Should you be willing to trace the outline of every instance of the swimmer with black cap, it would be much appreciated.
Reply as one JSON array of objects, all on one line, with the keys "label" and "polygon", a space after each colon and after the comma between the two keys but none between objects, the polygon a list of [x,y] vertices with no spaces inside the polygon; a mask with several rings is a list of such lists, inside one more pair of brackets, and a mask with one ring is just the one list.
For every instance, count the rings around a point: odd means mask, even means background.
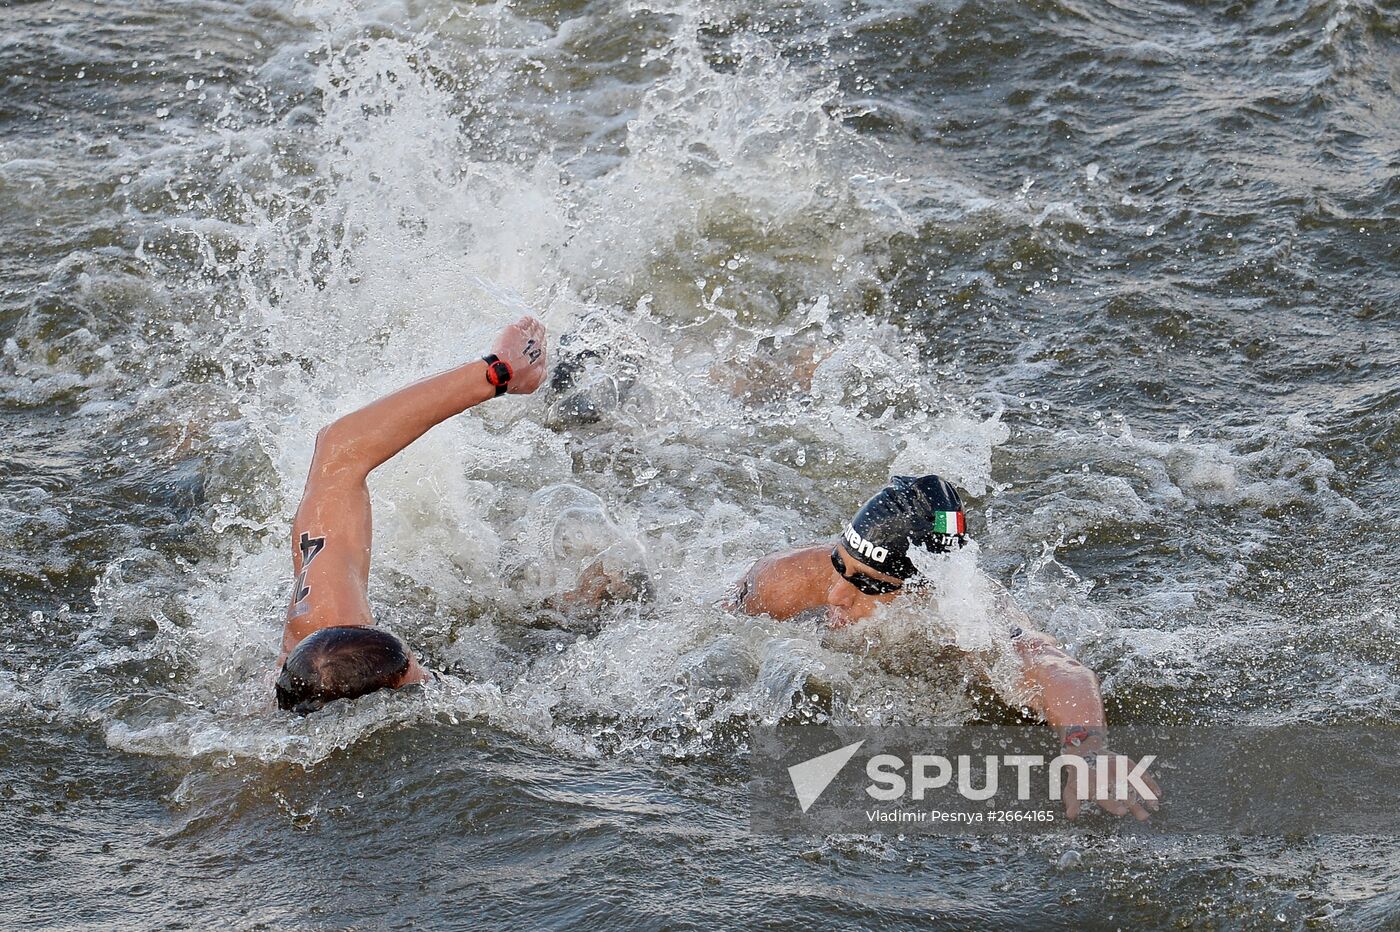
[{"label": "swimmer with black cap", "polygon": [[[936,589],[937,581],[922,577],[910,554],[915,548],[941,554],[960,549],[967,541],[966,517],[960,496],[950,484],[936,475],[915,478],[899,476],[863,505],[834,541],[762,557],[736,586],[732,606],[749,614],[787,620],[812,610],[824,610],[830,627],[839,628],[869,619],[882,605]],[[1129,813],[1141,821],[1158,808],[1156,800],[1114,798],[1112,791],[1119,768],[1133,768],[1131,758],[1108,751],[1106,721],[1097,677],[1048,635],[1030,628],[1029,618],[1011,603],[1009,593],[988,579],[998,596],[998,608],[1008,615],[1010,641],[1021,664],[1021,696],[1007,698],[1013,706],[1024,702],[1058,733],[1064,753],[1082,756],[1094,767],[1101,761],[1113,778],[1101,786],[1096,779],[1081,792],[1075,785],[1075,770],[1069,769],[1064,799],[1066,815],[1073,820],[1081,809],[1081,794],[1117,817]],[[1161,792],[1149,774],[1142,777],[1159,799]]]},{"label": "swimmer with black cap", "polygon": [[294,586],[286,617],[275,693],[279,708],[305,715],[333,701],[425,682],[431,677],[401,638],[375,625],[367,598],[372,522],[367,476],[437,424],[496,396],[533,393],[546,376],[546,333],[543,324],[528,315],[501,330],[488,356],[415,383],[341,418],[319,432],[307,481],[292,529]]}]

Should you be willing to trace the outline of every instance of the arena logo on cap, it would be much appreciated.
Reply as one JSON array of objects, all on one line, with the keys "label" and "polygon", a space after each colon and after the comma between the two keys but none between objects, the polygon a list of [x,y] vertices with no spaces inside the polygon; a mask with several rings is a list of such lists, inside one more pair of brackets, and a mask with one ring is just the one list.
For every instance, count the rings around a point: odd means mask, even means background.
[{"label": "arena logo on cap", "polygon": [[878,563],[883,563],[888,556],[888,548],[879,547],[861,537],[852,526],[848,525],[844,534],[844,538],[854,553],[867,557],[872,561]]}]

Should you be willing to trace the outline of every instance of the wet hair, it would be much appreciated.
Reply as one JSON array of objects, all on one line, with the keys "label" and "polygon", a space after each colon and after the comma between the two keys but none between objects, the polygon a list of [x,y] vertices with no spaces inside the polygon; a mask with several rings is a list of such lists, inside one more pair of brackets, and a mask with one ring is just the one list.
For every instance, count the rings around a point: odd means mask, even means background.
[{"label": "wet hair", "polygon": [[278,708],[306,715],[335,700],[352,698],[395,685],[410,668],[411,654],[399,638],[383,629],[367,626],[334,626],[318,630],[300,642],[286,659],[275,686]]}]

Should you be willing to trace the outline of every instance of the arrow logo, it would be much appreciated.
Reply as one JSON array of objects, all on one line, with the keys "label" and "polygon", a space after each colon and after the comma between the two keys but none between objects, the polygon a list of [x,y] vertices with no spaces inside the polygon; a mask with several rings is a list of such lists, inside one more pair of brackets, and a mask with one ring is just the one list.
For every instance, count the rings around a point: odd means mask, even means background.
[{"label": "arrow logo", "polygon": [[789,767],[788,771],[803,814],[810,808],[864,743],[863,740]]}]

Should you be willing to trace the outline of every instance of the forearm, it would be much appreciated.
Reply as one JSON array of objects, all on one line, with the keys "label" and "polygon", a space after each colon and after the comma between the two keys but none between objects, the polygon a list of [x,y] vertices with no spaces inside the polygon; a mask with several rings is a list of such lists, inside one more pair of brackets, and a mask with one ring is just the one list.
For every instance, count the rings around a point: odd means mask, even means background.
[{"label": "forearm", "polygon": [[1023,660],[1023,678],[1031,708],[1063,738],[1070,731],[1081,727],[1103,733],[1106,726],[1102,699],[1097,678],[1092,671],[1067,654],[1047,636],[1028,631],[1023,637],[1033,639],[1018,646]]},{"label": "forearm", "polygon": [[360,478],[404,449],[435,425],[493,397],[496,389],[487,381],[485,361],[477,360],[412,384],[338,419],[322,431],[317,439],[316,460],[321,468],[350,471]]}]

